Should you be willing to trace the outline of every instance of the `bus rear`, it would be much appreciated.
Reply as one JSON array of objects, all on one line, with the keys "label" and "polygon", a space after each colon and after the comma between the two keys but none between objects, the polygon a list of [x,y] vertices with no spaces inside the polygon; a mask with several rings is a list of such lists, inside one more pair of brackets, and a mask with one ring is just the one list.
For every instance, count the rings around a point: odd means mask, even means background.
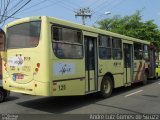
[{"label": "bus rear", "polygon": [[[41,45],[44,44],[40,42],[42,41],[41,34],[41,27],[42,29],[41,22],[41,18],[39,17],[34,20],[26,19],[19,20],[19,21],[8,25],[7,28],[7,46],[6,44],[7,53],[6,51],[7,62],[3,64],[4,66],[3,76],[4,78],[3,84],[5,89],[12,91],[17,92],[35,95],[47,95],[48,93],[48,89],[44,90],[45,87],[46,89],[49,85],[49,83],[45,81],[41,81],[42,79],[43,78],[39,75],[43,73],[44,73],[44,77],[46,71],[42,68],[46,65],[45,64],[44,60],[41,54],[44,54],[40,51],[44,51],[43,50]],[[41,64],[42,62],[43,60],[43,64]]]}]

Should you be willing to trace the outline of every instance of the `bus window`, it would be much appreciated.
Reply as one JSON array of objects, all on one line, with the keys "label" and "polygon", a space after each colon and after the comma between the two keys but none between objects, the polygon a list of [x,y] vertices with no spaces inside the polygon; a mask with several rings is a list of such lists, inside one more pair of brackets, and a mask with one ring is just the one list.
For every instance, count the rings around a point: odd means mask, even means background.
[{"label": "bus window", "polygon": [[118,60],[122,59],[122,44],[121,39],[117,38],[112,38],[112,51],[113,59]]},{"label": "bus window", "polygon": [[144,45],[143,48],[144,46],[143,57],[146,61],[147,60],[149,59],[148,49],[148,45]]},{"label": "bus window", "polygon": [[134,59],[137,60],[142,60],[143,56],[143,49],[142,44],[138,43],[134,43]]},{"label": "bus window", "polygon": [[76,58],[82,58],[83,56],[83,50],[81,37],[81,33],[80,31],[67,28],[63,28],[55,26],[54,26],[52,30],[52,35],[53,35],[52,39],[53,39],[52,41],[53,51],[56,56],[56,57],[64,59],[71,58],[71,59]]},{"label": "bus window", "polygon": [[111,59],[111,41],[109,36],[104,36],[100,35],[99,38],[99,58],[104,59]]},{"label": "bus window", "polygon": [[10,49],[27,48],[37,47],[39,42],[40,34],[40,25],[41,27],[40,23],[42,22],[38,21],[33,21],[35,22],[31,22],[19,24],[14,26],[7,29],[7,48]]}]

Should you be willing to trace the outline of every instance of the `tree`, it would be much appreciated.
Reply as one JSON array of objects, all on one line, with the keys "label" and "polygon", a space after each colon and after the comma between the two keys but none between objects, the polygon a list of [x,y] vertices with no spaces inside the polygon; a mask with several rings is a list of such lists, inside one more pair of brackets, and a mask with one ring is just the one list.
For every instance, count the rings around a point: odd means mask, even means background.
[{"label": "tree", "polygon": [[149,20],[144,22],[143,23],[141,13],[140,11],[136,11],[133,15],[129,16],[126,16],[122,17],[117,15],[112,18],[108,19],[104,19],[97,22],[97,25],[98,23],[100,29],[102,29],[117,33],[132,37],[138,38],[139,39],[146,40],[152,42],[158,47],[160,47],[160,30],[159,30],[157,25],[156,24],[155,25],[153,20]]},{"label": "tree", "polygon": [[30,0],[1,0],[0,3],[0,24],[2,27],[6,20],[8,20],[9,18],[13,18],[13,16],[18,12],[29,3],[32,1]]}]

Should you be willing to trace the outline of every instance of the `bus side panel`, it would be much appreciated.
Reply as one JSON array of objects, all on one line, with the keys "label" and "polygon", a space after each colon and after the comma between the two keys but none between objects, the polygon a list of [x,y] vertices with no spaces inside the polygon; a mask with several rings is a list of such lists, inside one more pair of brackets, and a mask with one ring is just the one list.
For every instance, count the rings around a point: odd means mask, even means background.
[{"label": "bus side panel", "polygon": [[114,86],[115,88],[120,87],[124,85],[123,74],[123,61],[121,60],[99,60],[99,75],[97,76],[99,76],[98,80],[99,78],[98,83],[98,90],[100,91],[101,86],[101,82],[103,78],[104,75],[109,73],[110,74],[113,76],[114,82]]},{"label": "bus side panel", "polygon": [[143,76],[145,69],[145,61],[143,60],[134,60],[134,77],[133,82],[143,81]]},{"label": "bus side panel", "polygon": [[49,82],[43,82],[35,81],[34,83],[35,91],[35,95],[49,96],[50,96],[50,92],[49,89],[50,87]]},{"label": "bus side panel", "polygon": [[85,64],[84,59],[76,59],[72,60],[66,59],[59,59],[57,60],[53,60],[52,71],[52,80],[50,84],[51,84],[51,94],[54,96],[58,96],[67,95],[65,96],[72,95],[84,95],[85,93]]},{"label": "bus side panel", "polygon": [[119,73],[121,74],[114,75],[114,88],[118,88],[119,87],[124,86],[124,83],[123,80],[124,82],[123,78],[123,76],[124,78],[123,73]]},{"label": "bus side panel", "polygon": [[113,60],[112,65],[112,69],[111,69],[114,76],[113,75],[114,79],[114,88],[115,88],[119,87],[124,86],[124,74],[123,76],[124,72],[124,68],[123,70],[124,66],[123,60]]},{"label": "bus side panel", "polygon": [[70,95],[68,96],[77,95],[84,95],[85,93],[85,79],[76,79],[72,80],[68,80],[64,81],[52,82],[52,84],[51,82],[52,86],[51,90],[52,96],[66,96]]}]

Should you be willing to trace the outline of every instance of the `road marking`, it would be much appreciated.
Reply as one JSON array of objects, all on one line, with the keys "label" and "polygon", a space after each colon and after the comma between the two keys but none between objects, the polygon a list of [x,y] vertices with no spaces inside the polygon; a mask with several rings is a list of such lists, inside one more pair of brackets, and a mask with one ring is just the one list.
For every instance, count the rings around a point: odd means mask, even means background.
[{"label": "road marking", "polygon": [[142,92],[144,90],[140,90],[138,91],[137,91],[133,93],[127,95],[124,97],[128,97],[135,94]]},{"label": "road marking", "polygon": [[158,84],[160,84],[159,82]]}]

